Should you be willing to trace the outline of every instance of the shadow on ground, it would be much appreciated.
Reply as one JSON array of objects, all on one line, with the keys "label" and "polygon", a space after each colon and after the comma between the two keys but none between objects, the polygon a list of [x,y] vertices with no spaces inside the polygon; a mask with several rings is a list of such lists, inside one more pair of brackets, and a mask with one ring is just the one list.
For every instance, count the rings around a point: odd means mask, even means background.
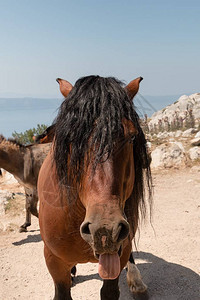
[{"label": "shadow on ground", "polygon": [[36,243],[42,241],[41,236],[40,234],[37,234],[33,235],[27,235],[27,237],[26,238],[16,242],[11,243],[15,246],[19,246],[27,243]]},{"label": "shadow on ground", "polygon": [[185,267],[178,264],[168,262],[163,259],[156,256],[150,253],[140,252],[134,254],[134,258],[144,260],[144,263],[138,263],[137,265],[142,275],[144,283],[148,285],[148,289],[149,299],[154,300],[200,300],[200,276],[196,273],[190,269]]},{"label": "shadow on ground", "polygon": [[[142,276],[143,280],[148,286],[148,294],[142,295],[134,295],[130,293],[126,280],[126,271],[124,270],[122,271],[119,282],[120,290],[120,300],[147,300],[145,299],[154,300],[200,300],[200,279],[199,275],[190,269],[174,263],[170,263],[150,253],[140,252],[134,254],[134,258],[145,261],[137,264]],[[75,285],[87,280],[88,281],[94,279],[101,280],[98,274],[93,274],[84,276],[78,275],[74,280],[74,285]]]}]

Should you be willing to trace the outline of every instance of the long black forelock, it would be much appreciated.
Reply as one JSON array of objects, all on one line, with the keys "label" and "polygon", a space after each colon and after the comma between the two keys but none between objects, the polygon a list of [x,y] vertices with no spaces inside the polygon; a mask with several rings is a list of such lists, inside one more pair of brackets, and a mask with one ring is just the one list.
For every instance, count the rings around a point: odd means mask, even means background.
[{"label": "long black forelock", "polygon": [[[91,156],[89,156],[92,148],[92,163],[94,168],[107,157],[108,158],[112,153],[116,139],[124,137],[124,132],[122,124],[123,119],[131,120],[138,133],[135,139],[133,147],[134,153],[134,159],[136,176],[134,188],[131,198],[126,208],[126,213],[132,218],[133,209],[140,204],[144,207],[144,198],[143,167],[148,165],[148,160],[146,146],[146,141],[142,130],[139,124],[139,119],[132,102],[129,98],[123,86],[123,83],[113,77],[105,78],[97,76],[87,76],[79,79],[67,97],[61,105],[58,115],[55,122],[54,159],[59,182],[61,186],[70,187],[79,186],[84,169],[89,165]],[[146,169],[147,184],[150,192],[151,178],[149,165]]]},{"label": "long black forelock", "polygon": [[114,78],[104,78],[97,76],[89,76],[79,79],[76,83],[74,87],[68,96],[61,105],[56,121],[54,152],[54,157],[56,164],[57,174],[60,182],[65,185],[71,185],[69,181],[76,177],[76,181],[80,180],[85,161],[85,156],[92,147],[95,152],[93,164],[95,167],[106,155],[109,157],[113,149],[113,145],[117,138],[123,135],[122,119],[124,118],[136,121],[137,116],[121,82]]}]

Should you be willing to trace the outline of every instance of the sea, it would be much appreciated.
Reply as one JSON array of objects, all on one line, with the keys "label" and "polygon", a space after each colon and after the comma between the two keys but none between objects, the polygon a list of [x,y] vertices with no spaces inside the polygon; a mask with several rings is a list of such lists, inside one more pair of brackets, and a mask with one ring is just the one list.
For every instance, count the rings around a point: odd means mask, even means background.
[{"label": "sea", "polygon": [[[0,134],[7,138],[12,138],[12,133],[16,132],[18,133],[22,133],[29,129],[37,127],[37,124],[44,124],[48,126],[52,124],[53,121],[57,115],[59,107],[63,100],[64,99],[53,99],[31,98],[0,98]],[[143,117],[145,113],[150,117],[154,112],[163,108],[177,100],[181,95],[165,96],[147,96],[137,95],[135,100],[136,109],[140,117]]]},{"label": "sea", "polygon": [[48,126],[52,124],[53,121],[57,115],[59,107],[62,101],[61,99],[50,99],[28,98],[0,98],[0,134],[7,138],[13,138],[12,133],[16,132],[18,133],[22,133],[29,129],[36,128],[38,124],[44,124]]}]

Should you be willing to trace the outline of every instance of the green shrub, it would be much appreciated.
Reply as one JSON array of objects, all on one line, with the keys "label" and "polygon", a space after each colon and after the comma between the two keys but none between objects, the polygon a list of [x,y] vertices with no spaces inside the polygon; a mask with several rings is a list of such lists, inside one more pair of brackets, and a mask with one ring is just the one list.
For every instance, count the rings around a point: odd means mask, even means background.
[{"label": "green shrub", "polygon": [[34,128],[27,130],[23,133],[17,133],[15,130],[13,134],[12,132],[12,137],[18,142],[22,144],[26,145],[30,144],[34,142],[33,137],[34,136],[36,136],[42,134],[47,127],[47,125],[43,124],[37,124],[37,128]]}]

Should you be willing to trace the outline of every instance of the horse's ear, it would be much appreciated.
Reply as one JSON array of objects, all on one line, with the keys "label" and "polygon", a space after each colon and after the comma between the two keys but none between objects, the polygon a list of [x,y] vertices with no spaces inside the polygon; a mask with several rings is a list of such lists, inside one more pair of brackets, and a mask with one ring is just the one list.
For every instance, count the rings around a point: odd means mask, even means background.
[{"label": "horse's ear", "polygon": [[135,79],[130,82],[125,88],[127,92],[130,99],[134,99],[133,98],[137,93],[139,89],[139,86],[140,82],[144,79],[141,77],[139,77]]},{"label": "horse's ear", "polygon": [[58,78],[55,80],[59,83],[60,89],[60,90],[63,96],[66,98],[71,90],[72,90],[73,86],[67,81],[63,79]]}]

